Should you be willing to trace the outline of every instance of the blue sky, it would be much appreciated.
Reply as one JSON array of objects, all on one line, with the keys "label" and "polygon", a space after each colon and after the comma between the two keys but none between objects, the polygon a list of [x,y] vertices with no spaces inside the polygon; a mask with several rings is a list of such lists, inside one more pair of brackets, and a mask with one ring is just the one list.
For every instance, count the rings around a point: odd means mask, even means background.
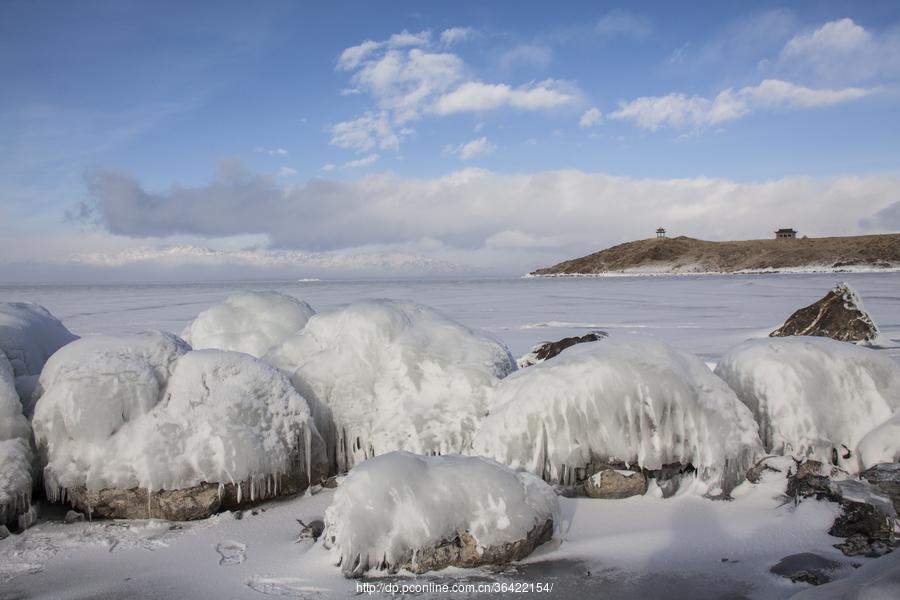
[{"label": "blue sky", "polygon": [[280,275],[445,272],[517,272],[649,233],[658,223],[684,234],[713,239],[767,237],[774,226],[791,225],[811,235],[874,233],[900,228],[900,6],[896,2],[718,3],[482,2],[196,3],[7,1],[0,8],[0,274],[55,277],[60,270],[88,278],[151,269],[156,277],[201,272]]}]

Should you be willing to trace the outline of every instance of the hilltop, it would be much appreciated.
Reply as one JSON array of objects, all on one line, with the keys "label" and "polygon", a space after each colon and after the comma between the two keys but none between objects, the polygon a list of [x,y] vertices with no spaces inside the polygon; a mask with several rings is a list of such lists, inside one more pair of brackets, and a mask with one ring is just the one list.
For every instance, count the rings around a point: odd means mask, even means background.
[{"label": "hilltop", "polygon": [[530,276],[592,275],[626,273],[642,274],[723,273],[766,271],[836,271],[900,269],[900,234],[878,235],[814,238],[729,241],[708,241],[682,236],[671,238],[653,238],[623,243],[595,253],[534,271]]}]

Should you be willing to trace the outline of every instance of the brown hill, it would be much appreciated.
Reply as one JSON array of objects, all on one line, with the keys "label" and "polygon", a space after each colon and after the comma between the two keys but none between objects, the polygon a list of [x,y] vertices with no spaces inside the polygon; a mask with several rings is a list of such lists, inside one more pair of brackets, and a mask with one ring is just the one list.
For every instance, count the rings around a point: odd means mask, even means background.
[{"label": "brown hill", "polygon": [[654,238],[624,243],[595,253],[534,271],[531,275],[538,276],[596,274],[632,272],[639,273],[692,273],[797,270],[820,270],[889,269],[900,268],[900,234],[818,238],[729,241],[718,242],[701,240],[682,236],[674,238]]}]

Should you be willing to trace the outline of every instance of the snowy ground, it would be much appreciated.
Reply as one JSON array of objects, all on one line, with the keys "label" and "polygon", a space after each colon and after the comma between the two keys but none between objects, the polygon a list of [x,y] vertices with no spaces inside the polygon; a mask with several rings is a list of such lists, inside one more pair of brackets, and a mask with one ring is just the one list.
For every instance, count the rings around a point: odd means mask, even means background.
[{"label": "snowy ground", "polygon": [[[486,329],[508,344],[515,355],[526,353],[533,344],[593,329],[637,331],[657,336],[712,363],[733,344],[768,333],[796,309],[820,298],[838,281],[845,280],[857,289],[882,332],[886,353],[900,360],[900,274],[819,274],[585,279],[538,279],[447,282],[267,282],[180,285],[0,286],[0,301],[34,301],[45,305],[76,334],[134,332],[154,327],[178,333],[198,312],[238,290],[273,289],[293,295],[322,310],[362,298],[385,297],[414,300],[436,307],[466,325]],[[836,574],[850,573],[850,561],[831,546],[838,541],[825,533],[837,513],[834,505],[808,500],[796,507],[778,498],[785,485],[784,474],[767,473],[761,485],[743,484],[733,501],[712,501],[688,494],[664,500],[649,495],[623,500],[561,499],[563,541],[544,546],[523,563],[500,571],[447,571],[425,577],[403,576],[370,580],[379,583],[553,583],[551,597],[654,598],[786,598],[810,586],[770,574],[768,569],[786,555],[810,551],[848,566]],[[344,579],[320,543],[296,542],[296,519],[322,518],[334,492],[324,490],[300,498],[263,504],[255,515],[248,511],[239,520],[231,512],[195,523],[127,522],[63,523],[64,510],[44,507],[41,522],[23,534],[0,541],[0,598],[262,598],[266,597],[341,598],[357,594],[356,582]],[[505,594],[456,593],[438,597],[501,597]]]}]

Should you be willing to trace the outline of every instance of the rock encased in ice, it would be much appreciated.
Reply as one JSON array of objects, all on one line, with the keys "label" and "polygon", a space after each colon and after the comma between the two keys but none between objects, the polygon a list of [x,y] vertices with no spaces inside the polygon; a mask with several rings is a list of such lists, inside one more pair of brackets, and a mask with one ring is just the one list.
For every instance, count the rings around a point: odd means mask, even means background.
[{"label": "rock encased in ice", "polygon": [[41,376],[33,421],[35,437],[42,459],[45,488],[50,501],[69,501],[79,509],[95,516],[134,518],[159,517],[180,520],[205,517],[216,510],[271,496],[298,491],[325,474],[324,447],[313,424],[307,404],[278,370],[257,358],[241,353],[212,350],[192,351],[185,342],[169,334],[152,332],[127,336],[98,336],[75,341],[50,358]]},{"label": "rock encased in ice", "polygon": [[269,353],[265,358],[289,373],[297,390],[310,401],[317,425],[328,445],[332,471],[341,473],[368,458],[398,449],[424,454],[460,453],[466,448],[487,410],[487,394],[496,381],[516,369],[508,349],[499,341],[468,328],[421,304],[390,300],[367,300],[356,302],[340,309],[312,316],[303,330]]},{"label": "rock encased in ice", "polygon": [[820,336],[848,342],[871,342],[878,336],[878,328],[863,307],[862,302],[857,292],[846,283],[839,283],[822,298],[809,306],[799,309],[790,316],[781,327],[770,333],[770,337],[801,336]]},{"label": "rock encased in ice", "polygon": [[530,352],[517,360],[517,364],[519,368],[525,368],[552,358],[558,355],[566,349],[578,344],[596,342],[608,337],[608,333],[601,331],[594,331],[581,336],[568,337],[554,342],[544,342],[534,346]]},{"label": "rock encased in ice", "polygon": [[653,338],[634,336],[612,336],[601,343],[577,346],[553,359],[508,376],[496,387],[491,412],[474,439],[473,452],[540,476],[548,482],[571,485],[587,478],[604,465],[621,463],[653,471],[676,464],[693,466],[709,494],[725,493],[739,481],[762,448],[752,415],[722,380],[714,376],[702,361]]},{"label": "rock encased in ice", "polygon": [[852,474],[860,470],[856,447],[866,434],[889,419],[900,406],[900,367],[890,357],[870,349],[825,338],[809,337],[788,337],[748,341],[733,348],[718,363],[715,372],[733,388],[742,402],[750,408],[760,426],[760,436],[768,452],[813,458],[840,466]]},{"label": "rock encased in ice", "polygon": [[237,293],[203,311],[182,331],[182,337],[195,349],[217,349],[242,352],[258,357],[262,356],[270,349],[303,328],[315,311],[305,302],[288,295],[273,291]]},{"label": "rock encased in ice", "polygon": [[325,516],[325,545],[332,549],[345,576],[358,577],[373,569],[395,572],[401,568],[420,573],[452,566],[467,567],[506,563],[524,558],[536,547],[551,538],[558,523],[558,500],[551,487],[533,475],[514,471],[487,458],[450,455],[429,457],[402,452],[393,452],[365,461],[353,468],[337,490]]},{"label": "rock encased in ice", "polygon": [[32,462],[31,429],[27,420],[22,413],[22,408],[15,389],[13,368],[2,350],[0,350],[0,527],[10,524],[29,510],[32,490]]},{"label": "rock encased in ice", "polygon": [[77,339],[64,325],[42,306],[33,303],[17,302],[0,302],[0,349],[6,356],[12,367],[17,391],[25,407],[26,414],[30,414],[29,400],[37,378],[48,358],[61,347]]}]

